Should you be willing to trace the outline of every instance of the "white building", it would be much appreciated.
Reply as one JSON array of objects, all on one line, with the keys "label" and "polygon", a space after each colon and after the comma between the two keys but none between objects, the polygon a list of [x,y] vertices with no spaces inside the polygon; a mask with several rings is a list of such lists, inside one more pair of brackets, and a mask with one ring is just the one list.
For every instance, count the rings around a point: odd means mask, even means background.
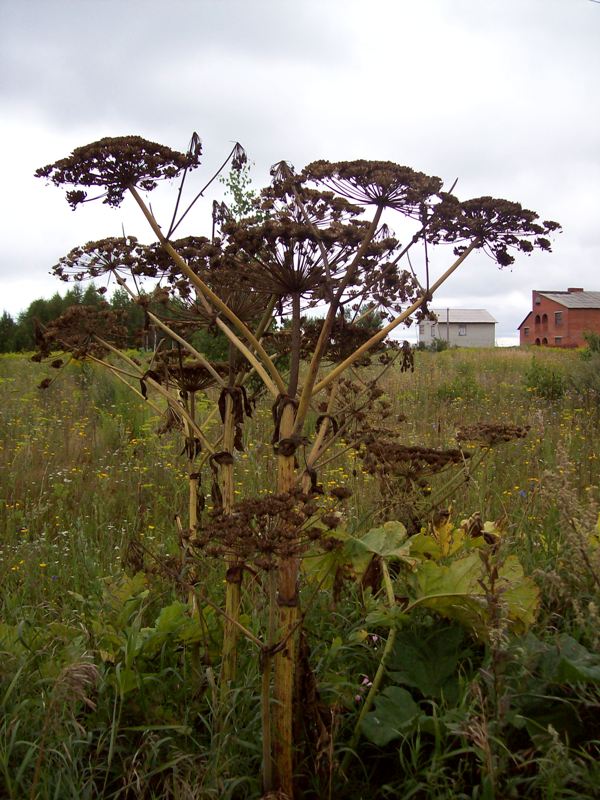
[{"label": "white building", "polygon": [[418,342],[430,346],[437,338],[446,341],[450,346],[469,347],[495,347],[495,326],[497,322],[485,309],[447,309],[430,309],[437,317],[436,321],[424,320],[419,323],[418,330]]}]

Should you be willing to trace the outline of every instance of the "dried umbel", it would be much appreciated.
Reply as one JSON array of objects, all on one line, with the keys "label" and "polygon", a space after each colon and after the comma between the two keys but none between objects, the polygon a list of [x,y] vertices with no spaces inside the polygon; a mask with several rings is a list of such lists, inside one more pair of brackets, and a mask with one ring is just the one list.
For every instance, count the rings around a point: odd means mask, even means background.
[{"label": "dried umbel", "polygon": [[320,159],[306,166],[303,172],[303,178],[321,183],[345,197],[362,204],[394,209],[408,216],[419,216],[423,204],[439,193],[442,187],[441,179],[389,161],[356,160],[331,163]]},{"label": "dried umbel", "polygon": [[230,514],[214,513],[212,518],[202,529],[195,545],[210,555],[233,554],[263,569],[273,569],[275,557],[286,558],[301,553],[308,544],[323,533],[323,529],[315,524],[315,506],[310,496],[299,491],[291,491],[248,499],[235,504]]},{"label": "dried umbel", "polygon": [[185,169],[193,169],[198,167],[201,149],[199,144],[184,154],[138,136],[119,137],[107,137],[74,150],[71,155],[54,163],[38,169],[34,176],[48,179],[56,186],[86,187],[67,191],[67,200],[73,209],[88,199],[86,188],[101,187],[105,189],[103,202],[114,207],[119,206],[123,200],[125,191],[131,186],[147,191],[153,190],[160,179],[174,178]]},{"label": "dried umbel", "polygon": [[[330,191],[317,190],[303,183],[304,176],[295,176],[286,164],[278,165],[275,184],[261,193],[261,209],[267,219],[239,222],[229,219],[222,226],[226,254],[234,268],[236,281],[249,290],[262,292],[278,299],[279,314],[286,315],[291,304],[297,328],[298,314],[324,302],[334,302],[346,309],[351,305],[354,310],[372,306],[378,309],[382,321],[388,315],[396,316],[404,305],[413,303],[421,288],[409,272],[398,267],[398,242],[385,224],[375,228],[359,216],[365,210]],[[337,345],[330,349],[330,355],[341,348]],[[357,341],[357,346],[370,337]]]},{"label": "dried umbel", "polygon": [[485,446],[490,446],[526,437],[531,429],[529,425],[522,426],[506,424],[483,423],[479,423],[471,426],[464,426],[457,429],[456,435],[456,439],[461,442],[469,442],[481,444]]},{"label": "dried umbel", "polygon": [[[205,237],[189,236],[171,242],[172,246],[185,261],[192,271],[224,301],[237,317],[247,323],[256,321],[263,313],[262,300],[258,302],[255,288],[242,279],[240,264],[224,248],[219,238],[210,240]],[[155,276],[166,279],[165,286],[175,303],[170,305],[170,311],[174,318],[171,322],[190,327],[216,329],[216,313],[209,312],[202,303],[198,302],[196,290],[189,278],[184,275],[159,244],[149,245],[145,252],[146,271],[149,275],[153,269]]]},{"label": "dried umbel", "polygon": [[455,251],[458,255],[463,251],[467,243],[476,242],[478,247],[484,249],[501,267],[511,265],[515,259],[510,251],[514,250],[529,254],[535,249],[550,251],[551,245],[547,235],[560,230],[560,225],[552,221],[541,221],[535,212],[525,209],[518,203],[486,196],[461,202],[459,210],[451,202],[445,206],[447,215],[441,207],[429,227],[429,234],[432,241],[461,242],[466,243],[457,247]]},{"label": "dried umbel", "polygon": [[[343,360],[369,339],[379,330],[379,326],[366,320],[364,324],[352,323],[342,318],[338,317],[334,323],[324,354],[324,359],[333,363],[337,363]],[[323,318],[302,318],[300,332],[300,356],[304,359],[309,359],[316,346],[323,324]],[[266,335],[266,340],[280,356],[290,351],[291,332],[288,328]],[[384,340],[378,344],[372,347],[367,355],[357,363],[357,366],[364,366],[369,364],[373,355],[386,351],[388,344]]]},{"label": "dried umbel", "polygon": [[[294,220],[288,216],[280,215],[261,224],[247,228],[232,222],[225,225],[223,231],[228,237],[230,257],[239,265],[238,278],[243,284],[263,293],[285,299],[295,294],[306,296],[319,293],[322,288],[331,288],[345,262],[345,252],[353,249],[360,240],[360,231],[353,226],[338,225],[319,230],[308,223]],[[326,251],[327,265],[323,260],[322,247]]]},{"label": "dried umbel", "polygon": [[76,358],[82,360],[89,354],[101,359],[108,351],[100,339],[118,347],[126,347],[128,334],[127,329],[123,323],[123,312],[113,310],[104,302],[99,306],[74,305],[69,308],[59,317],[44,327],[36,325],[35,336],[38,352],[33,356],[33,360],[40,361],[54,350],[69,352]]},{"label": "dried umbel", "polygon": [[149,262],[148,248],[138,242],[137,238],[131,237],[109,237],[75,247],[52,268],[53,274],[64,281],[80,281],[97,278],[108,273],[128,275],[132,274],[137,275],[154,277],[157,271],[150,269]]},{"label": "dried umbel", "polygon": [[[204,390],[215,385],[216,380],[213,374],[202,364],[192,357],[185,357],[179,349],[159,351],[156,356],[154,371],[159,382],[166,386],[173,385],[183,392],[195,392]],[[229,364],[225,362],[213,362],[211,365],[216,373],[225,378],[229,373]]]},{"label": "dried umbel", "polygon": [[384,474],[415,481],[421,478],[435,474],[451,464],[463,464],[469,454],[459,449],[450,449],[440,450],[432,448],[402,445],[395,441],[373,440],[365,443],[364,460],[365,469],[372,474]]}]

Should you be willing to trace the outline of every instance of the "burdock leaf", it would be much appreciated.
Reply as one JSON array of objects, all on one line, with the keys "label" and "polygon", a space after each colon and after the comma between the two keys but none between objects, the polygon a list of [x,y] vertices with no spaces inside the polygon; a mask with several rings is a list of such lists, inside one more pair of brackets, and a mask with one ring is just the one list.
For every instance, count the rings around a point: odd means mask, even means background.
[{"label": "burdock leaf", "polygon": [[[440,565],[431,560],[420,563],[416,571],[417,597],[419,604],[428,607],[445,617],[455,619],[476,632],[484,640],[489,632],[489,612],[487,598],[481,582],[485,580],[484,568],[479,553],[475,552],[454,561],[448,565]],[[533,580],[524,575],[522,567],[516,556],[509,556],[499,570],[498,590],[506,609],[507,620],[513,633],[523,633],[530,627],[535,618],[539,602],[539,593]]]},{"label": "burdock leaf", "polygon": [[375,701],[375,709],[365,715],[361,726],[363,735],[377,746],[382,747],[394,740],[407,735],[414,727],[420,714],[420,709],[408,691],[396,686],[390,686],[383,690]]},{"label": "burdock leaf", "polygon": [[389,675],[398,683],[417,688],[424,696],[439,698],[443,692],[447,696],[448,690],[453,692],[458,665],[465,652],[464,642],[465,630],[457,625],[435,629],[424,635],[422,629],[417,632],[401,631],[398,635],[388,665]]},{"label": "burdock leaf", "polygon": [[407,531],[404,525],[398,521],[389,521],[379,527],[373,528],[360,538],[360,544],[370,552],[386,558],[392,557],[403,558],[407,555],[408,549],[405,545],[407,537]]},{"label": "burdock leaf", "polygon": [[553,683],[600,683],[600,655],[591,652],[573,638],[567,634],[561,634],[556,646],[543,655],[540,666],[547,680]]}]

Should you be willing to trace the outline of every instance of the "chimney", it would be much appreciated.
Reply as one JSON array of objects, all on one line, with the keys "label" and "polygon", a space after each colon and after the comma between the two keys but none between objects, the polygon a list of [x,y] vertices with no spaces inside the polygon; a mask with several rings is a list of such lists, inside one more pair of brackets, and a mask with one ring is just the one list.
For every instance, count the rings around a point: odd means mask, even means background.
[{"label": "chimney", "polygon": [[572,293],[583,292],[584,290],[583,288],[573,287],[569,287],[567,291],[569,292],[567,293]]}]

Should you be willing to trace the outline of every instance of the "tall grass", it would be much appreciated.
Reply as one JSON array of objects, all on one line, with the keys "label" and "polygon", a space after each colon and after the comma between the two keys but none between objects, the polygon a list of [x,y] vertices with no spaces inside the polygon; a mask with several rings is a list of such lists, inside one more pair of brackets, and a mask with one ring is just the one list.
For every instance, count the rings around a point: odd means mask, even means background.
[{"label": "tall grass", "polygon": [[[0,795],[11,798],[258,797],[260,753],[256,663],[249,642],[241,648],[241,683],[224,705],[215,688],[210,653],[217,659],[220,621],[205,607],[207,645],[202,663],[179,629],[168,630],[156,651],[146,643],[159,630],[161,609],[183,599],[171,584],[152,574],[130,596],[118,595],[125,575],[177,554],[176,514],[186,509],[185,456],[175,435],[155,436],[158,416],[98,370],[75,362],[61,372],[46,392],[36,389],[45,371],[22,357],[0,357],[0,699]],[[538,636],[552,629],[568,632],[590,648],[597,647],[598,590],[595,560],[587,567],[585,552],[598,508],[600,477],[600,408],[586,389],[578,388],[579,357],[572,352],[536,350],[536,363],[561,376],[566,391],[549,399],[531,379],[532,353],[524,350],[416,352],[415,373],[389,373],[385,388],[407,444],[456,447],[456,428],[477,421],[531,425],[529,437],[489,449],[478,466],[445,497],[446,475],[431,478],[431,496],[440,495],[456,520],[478,511],[483,519],[503,520],[510,546],[542,588],[543,603]],[[484,797],[488,788],[475,782],[479,750],[458,731],[452,739],[408,739],[394,754],[367,745],[359,753],[364,768],[353,767],[352,781],[332,794],[337,797]],[[352,709],[363,678],[372,668],[377,641],[362,638],[363,614],[360,597],[345,597],[332,609],[324,592],[311,608],[306,625],[322,699],[337,731],[352,730]],[[576,754],[562,739],[548,740],[521,773],[511,773],[515,796],[593,797],[594,745],[590,740]],[[354,491],[346,510],[348,529],[368,529],[385,501],[374,478],[364,470],[358,453],[342,446],[318,477],[327,486],[346,484]],[[248,445],[236,468],[235,493],[253,493],[275,469],[273,450],[263,445],[271,409],[259,406],[246,431]],[[98,674],[79,690],[62,691],[70,667],[94,663]],[[208,563],[204,578],[206,592],[221,603],[225,592],[220,572]],[[129,614],[113,616],[106,605],[110,596],[122,597]],[[260,616],[261,594],[249,580],[243,590]],[[229,715],[234,724],[214,724],[218,716]],[[241,620],[251,631],[257,620],[246,615]],[[321,766],[332,763],[333,754],[323,752]],[[585,702],[599,702],[593,691]],[[318,790],[307,784],[307,798]]]}]

